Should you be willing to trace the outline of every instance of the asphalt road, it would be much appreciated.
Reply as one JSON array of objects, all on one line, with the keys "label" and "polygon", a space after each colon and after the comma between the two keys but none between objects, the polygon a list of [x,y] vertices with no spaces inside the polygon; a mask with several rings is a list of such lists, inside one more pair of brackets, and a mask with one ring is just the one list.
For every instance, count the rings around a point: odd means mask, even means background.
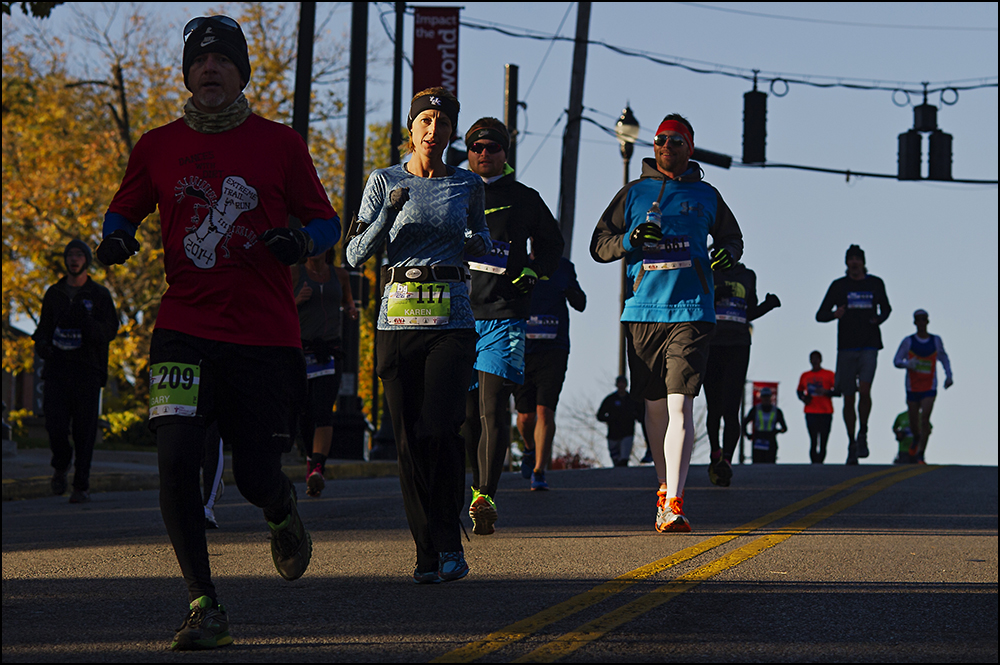
[{"label": "asphalt road", "polygon": [[550,472],[551,492],[530,492],[519,474],[505,474],[497,500],[500,517],[495,536],[471,536],[465,548],[472,572],[464,581],[420,587],[410,581],[414,555],[395,477],[332,481],[321,499],[305,499],[299,504],[314,541],[314,558],[304,578],[287,584],[274,571],[261,515],[230,487],[215,511],[222,528],[208,534],[215,580],[230,617],[235,645],[211,652],[175,654],[165,649],[186,612],[186,592],[161,522],[155,491],[104,492],[82,507],[56,497],[3,502],[3,662],[317,662],[594,662],[770,662],[805,661],[998,662],[997,467],[737,466],[732,488],[710,486],[704,466],[691,467],[685,507],[695,531],[661,536],[654,531],[655,476],[650,467]]}]

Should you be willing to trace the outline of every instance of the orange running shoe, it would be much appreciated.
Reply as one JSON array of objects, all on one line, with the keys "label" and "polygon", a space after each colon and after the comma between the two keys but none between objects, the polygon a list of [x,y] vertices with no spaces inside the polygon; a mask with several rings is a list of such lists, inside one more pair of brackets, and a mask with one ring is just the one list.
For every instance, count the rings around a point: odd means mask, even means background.
[{"label": "orange running shoe", "polygon": [[661,533],[676,532],[690,532],[691,528],[690,523],[683,513],[683,498],[679,497],[672,497],[668,499],[665,494],[658,492],[657,515],[655,527],[657,531]]}]

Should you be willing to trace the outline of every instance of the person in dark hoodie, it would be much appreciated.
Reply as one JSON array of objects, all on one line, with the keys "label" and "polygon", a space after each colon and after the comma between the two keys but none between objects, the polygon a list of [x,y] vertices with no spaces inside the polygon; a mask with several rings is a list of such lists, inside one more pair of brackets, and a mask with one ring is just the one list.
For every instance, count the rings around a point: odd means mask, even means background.
[{"label": "person in dark hoodie", "polygon": [[[106,384],[109,347],[119,328],[119,319],[110,291],[88,277],[87,270],[92,261],[91,247],[77,238],[67,243],[63,256],[67,274],[45,292],[38,325],[32,337],[38,357],[44,360],[43,410],[52,453],[51,466],[55,469],[50,483],[53,494],[62,496],[67,490],[67,473],[75,450],[76,460],[70,504],[89,502],[89,477],[98,424],[101,388]],[[70,430],[73,437],[73,448],[69,442]]]},{"label": "person in dark hoodie", "polygon": [[[780,305],[780,301],[776,295],[768,293],[762,303],[757,301],[756,274],[740,262],[730,269],[713,273],[715,286],[716,331],[711,341],[704,386],[707,408],[706,427],[711,449],[708,473],[712,484],[729,487],[732,476],[731,464],[741,429],[740,407],[750,356],[751,336],[750,323]],[[722,445],[719,440],[720,421],[724,422]]]},{"label": "person in dark hoodie", "polygon": [[[693,400],[700,393],[716,319],[712,270],[731,268],[743,255],[743,236],[736,219],[717,190],[702,179],[702,167],[692,160],[694,131],[689,121],[678,114],[670,114],[661,122],[654,137],[654,158],[643,158],[641,179],[627,183],[613,198],[593,232],[590,248],[592,257],[601,264],[624,259],[631,286],[620,318],[631,340],[629,359],[633,397],[645,399],[645,419],[659,484],[655,527],[658,532],[687,532],[692,529],[683,509],[683,493],[694,443]],[[710,250],[707,236],[712,235],[715,247]]]},{"label": "person in dark hoodie", "polygon": [[552,446],[556,429],[555,412],[566,374],[570,345],[568,305],[581,312],[586,308],[586,295],[579,284],[573,263],[567,257],[562,257],[556,270],[549,278],[538,282],[532,294],[530,314],[527,326],[527,341],[525,353],[525,382],[514,389],[517,422],[525,447],[521,462],[522,478],[531,481],[531,491],[543,491],[549,489],[544,474],[551,461]]},{"label": "person in dark hoodie", "polygon": [[[513,169],[505,162],[511,139],[506,126],[497,118],[485,117],[475,121],[466,135],[469,168],[484,180],[486,220],[493,243],[489,253],[483,256],[466,256],[472,275],[471,299],[478,335],[475,386],[469,393],[463,434],[473,471],[473,495],[469,513],[477,535],[492,535],[497,517],[495,498],[507,449],[509,418],[507,406],[515,384],[524,384],[526,321],[530,314],[532,290],[538,279],[547,277],[556,270],[564,247],[564,241],[557,223],[537,191],[517,181]],[[534,482],[545,483],[544,474]]]},{"label": "person in dark hoodie", "polygon": [[[883,348],[880,327],[889,317],[891,309],[883,280],[869,273],[866,266],[865,252],[857,245],[851,245],[845,254],[846,275],[832,282],[816,314],[816,320],[822,323],[837,320],[837,333],[838,347],[835,389],[844,396],[843,417],[848,436],[848,450],[847,465],[857,465],[859,458],[866,458],[869,454],[867,439],[868,422],[872,407],[871,389],[876,371],[878,353]],[[858,397],[857,413],[855,409],[855,393]]]}]

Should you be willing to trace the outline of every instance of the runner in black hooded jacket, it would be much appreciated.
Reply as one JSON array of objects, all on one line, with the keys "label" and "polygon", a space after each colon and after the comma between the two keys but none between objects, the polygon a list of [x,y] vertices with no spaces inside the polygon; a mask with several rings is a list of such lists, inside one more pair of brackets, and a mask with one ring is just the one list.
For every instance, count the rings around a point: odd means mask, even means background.
[{"label": "runner in black hooded jacket", "polygon": [[482,257],[466,257],[473,274],[470,297],[479,335],[476,364],[478,387],[469,392],[463,435],[473,470],[473,498],[470,510],[475,534],[486,535],[494,532],[493,523],[497,520],[495,497],[507,448],[509,421],[506,407],[514,385],[523,383],[526,320],[530,314],[531,292],[534,282],[555,272],[564,247],[564,241],[555,219],[537,192],[516,180],[513,170],[505,161],[510,142],[506,127],[496,118],[482,118],[474,123],[466,136],[470,169],[484,179],[486,220],[493,243],[490,255]]}]

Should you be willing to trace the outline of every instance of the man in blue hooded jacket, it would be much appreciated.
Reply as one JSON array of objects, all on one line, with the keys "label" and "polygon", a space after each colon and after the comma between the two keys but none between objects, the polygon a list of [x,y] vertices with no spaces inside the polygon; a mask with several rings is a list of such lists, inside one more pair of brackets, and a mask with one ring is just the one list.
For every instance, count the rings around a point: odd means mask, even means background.
[{"label": "man in blue hooded jacket", "polygon": [[[625,259],[631,287],[621,317],[630,338],[629,357],[633,397],[645,399],[645,418],[659,483],[655,528],[660,532],[690,531],[690,525],[683,511],[683,491],[694,441],[693,402],[701,387],[716,322],[712,270],[730,268],[742,257],[743,235],[735,218],[716,189],[702,180],[701,166],[689,160],[693,153],[693,127],[682,115],[670,114],[659,125],[654,140],[654,159],[644,158],[641,179],[628,183],[618,192],[599,221],[591,240],[591,255],[600,263]],[[712,235],[714,249],[709,253],[708,235]]]}]

